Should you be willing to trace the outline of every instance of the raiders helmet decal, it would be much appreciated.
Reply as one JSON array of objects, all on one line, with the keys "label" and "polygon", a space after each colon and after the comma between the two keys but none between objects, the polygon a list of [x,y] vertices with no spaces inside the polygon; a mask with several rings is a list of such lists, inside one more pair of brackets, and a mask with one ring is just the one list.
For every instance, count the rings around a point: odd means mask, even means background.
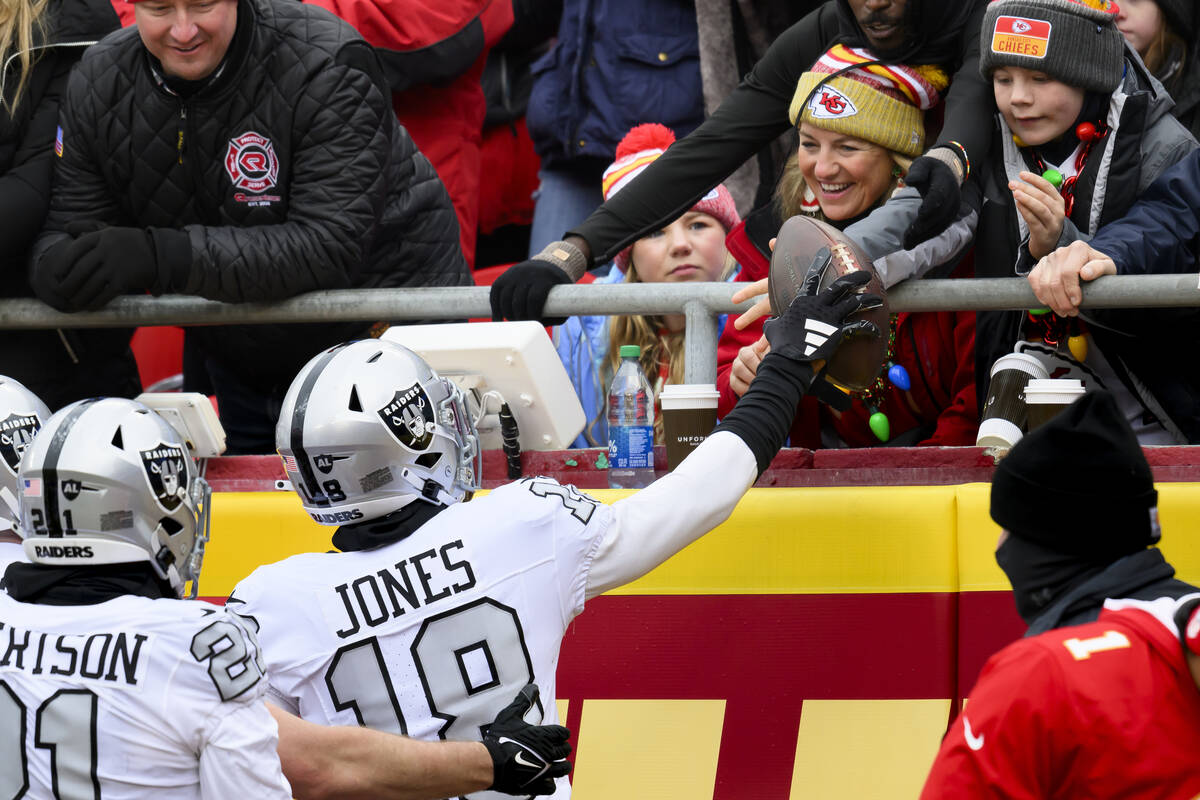
[{"label": "raiders helmet decal", "polygon": [[0,423],[0,458],[11,474],[16,475],[21,458],[27,448],[32,442],[41,425],[36,415],[11,414]]},{"label": "raiders helmet decal", "polygon": [[415,383],[407,389],[396,391],[391,401],[377,412],[389,431],[403,446],[415,451],[423,451],[428,449],[433,439],[434,418],[432,404],[424,389],[419,384]]},{"label": "raiders helmet decal", "polygon": [[174,511],[180,505],[187,491],[187,469],[186,460],[188,456],[181,447],[173,446],[160,442],[157,446],[140,452],[144,470],[150,486],[160,506],[168,512]]}]

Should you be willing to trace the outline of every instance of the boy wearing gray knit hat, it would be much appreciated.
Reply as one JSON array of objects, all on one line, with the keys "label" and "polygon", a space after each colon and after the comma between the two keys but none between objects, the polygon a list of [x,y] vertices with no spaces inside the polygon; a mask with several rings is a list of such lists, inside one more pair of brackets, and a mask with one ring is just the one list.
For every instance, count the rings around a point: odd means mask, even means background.
[{"label": "boy wearing gray knit hat", "polygon": [[981,38],[981,71],[986,78],[999,66],[1015,66],[1039,72],[1068,85],[1086,90],[1110,93],[1119,86],[1124,70],[1124,41],[1116,25],[1117,5],[1105,0],[996,0],[987,7]]}]

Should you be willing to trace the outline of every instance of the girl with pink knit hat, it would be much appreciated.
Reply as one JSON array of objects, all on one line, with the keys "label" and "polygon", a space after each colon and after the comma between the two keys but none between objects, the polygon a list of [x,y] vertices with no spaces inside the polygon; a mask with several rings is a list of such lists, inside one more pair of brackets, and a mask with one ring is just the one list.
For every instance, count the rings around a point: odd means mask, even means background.
[{"label": "girl with pink knit hat", "polygon": [[[684,315],[575,316],[554,329],[555,345],[579,396],[587,418],[584,431],[572,445],[576,447],[603,446],[607,441],[604,397],[610,380],[620,362],[619,350],[622,345],[635,344],[642,348],[641,364],[657,395],[665,384],[683,382],[684,340]],[[640,282],[651,283],[731,281],[739,268],[725,246],[725,235],[741,221],[732,197],[724,186],[720,184],[672,223],[642,238],[618,253],[609,274],[595,283]],[[620,191],[674,142],[674,134],[665,126],[651,123],[633,127],[618,146],[614,163],[603,173],[602,190],[606,200]],[[661,443],[661,416],[656,414],[655,440]],[[723,315],[718,321],[719,329],[726,323]]]}]

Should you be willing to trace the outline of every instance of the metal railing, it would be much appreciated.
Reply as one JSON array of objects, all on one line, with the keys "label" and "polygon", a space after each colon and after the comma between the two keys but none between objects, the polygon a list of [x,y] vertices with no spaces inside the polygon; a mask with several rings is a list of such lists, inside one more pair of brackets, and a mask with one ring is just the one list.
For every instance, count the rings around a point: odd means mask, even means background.
[{"label": "metal railing", "polygon": [[[225,303],[188,296],[130,296],[118,298],[101,310],[67,314],[32,299],[0,299],[0,329],[89,328],[171,325],[263,324],[341,321],[392,321],[491,317],[487,287],[427,287],[399,289],[360,289],[313,292],[275,303]],[[685,314],[687,326],[685,380],[690,383],[711,383],[716,379],[717,315],[745,310],[750,304],[734,305],[729,299],[739,286],[724,283],[661,284],[562,285],[551,290],[544,312],[554,317],[587,314]],[[1026,280],[1019,278],[995,279],[936,279],[908,281],[888,291],[891,311],[1006,310],[1040,306]],[[1200,306],[1200,277],[1195,273],[1165,275],[1106,276],[1084,285],[1082,306],[1088,308]]]}]

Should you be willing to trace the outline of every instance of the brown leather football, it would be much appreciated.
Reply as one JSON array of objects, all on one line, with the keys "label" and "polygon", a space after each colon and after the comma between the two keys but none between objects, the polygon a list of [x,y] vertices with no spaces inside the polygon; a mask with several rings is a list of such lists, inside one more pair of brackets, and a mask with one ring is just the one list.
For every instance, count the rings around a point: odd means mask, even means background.
[{"label": "brown leather football", "polygon": [[840,276],[858,270],[867,270],[872,278],[861,291],[878,295],[883,301],[883,306],[854,313],[847,320],[867,320],[875,324],[881,332],[880,338],[855,337],[842,343],[827,365],[827,376],[841,386],[852,391],[864,391],[872,385],[880,373],[887,355],[887,341],[890,311],[885,290],[871,260],[859,246],[841,231],[826,223],[802,215],[789,218],[779,230],[769,269],[768,289],[772,310],[780,314],[801,291],[805,276],[817,252],[824,246],[830,249],[832,258],[819,287],[824,289]]}]

